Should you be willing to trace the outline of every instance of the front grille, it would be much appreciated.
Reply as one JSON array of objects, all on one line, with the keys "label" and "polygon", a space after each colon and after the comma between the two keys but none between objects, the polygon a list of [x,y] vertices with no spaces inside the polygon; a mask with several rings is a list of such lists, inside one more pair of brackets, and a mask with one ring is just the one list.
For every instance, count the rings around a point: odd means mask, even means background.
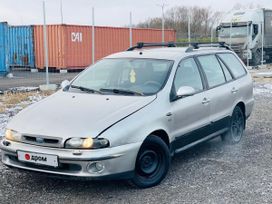
[{"label": "front grille", "polygon": [[60,138],[50,137],[40,136],[24,135],[22,137],[22,142],[30,144],[34,144],[39,146],[56,147],[61,147],[61,145],[62,139]]}]

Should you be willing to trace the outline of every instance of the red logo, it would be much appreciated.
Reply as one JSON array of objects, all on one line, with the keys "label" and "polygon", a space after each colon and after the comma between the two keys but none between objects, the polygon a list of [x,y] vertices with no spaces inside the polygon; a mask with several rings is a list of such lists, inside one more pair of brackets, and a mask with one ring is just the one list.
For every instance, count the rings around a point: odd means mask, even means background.
[{"label": "red logo", "polygon": [[26,160],[30,160],[30,155],[29,154],[25,154],[25,158]]}]

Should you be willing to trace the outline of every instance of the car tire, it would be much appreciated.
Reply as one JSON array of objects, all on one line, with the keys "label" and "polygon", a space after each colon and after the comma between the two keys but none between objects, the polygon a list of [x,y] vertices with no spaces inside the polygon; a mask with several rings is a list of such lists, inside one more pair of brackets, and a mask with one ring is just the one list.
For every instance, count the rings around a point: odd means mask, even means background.
[{"label": "car tire", "polygon": [[146,138],[141,147],[138,153],[136,161],[135,170],[135,174],[132,180],[131,180],[133,184],[140,188],[146,188],[154,186],[160,183],[165,177],[168,171],[170,164],[171,157],[169,149],[165,142],[160,138],[156,136],[151,135]]},{"label": "car tire", "polygon": [[257,66],[261,64],[262,56],[261,50],[259,49],[258,48],[255,52],[255,53],[252,54],[252,66]]},{"label": "car tire", "polygon": [[236,106],[231,117],[230,123],[228,131],[221,136],[223,141],[227,143],[228,144],[235,144],[239,143],[243,135],[244,130],[245,126],[245,118],[244,114],[242,110],[239,106]]}]

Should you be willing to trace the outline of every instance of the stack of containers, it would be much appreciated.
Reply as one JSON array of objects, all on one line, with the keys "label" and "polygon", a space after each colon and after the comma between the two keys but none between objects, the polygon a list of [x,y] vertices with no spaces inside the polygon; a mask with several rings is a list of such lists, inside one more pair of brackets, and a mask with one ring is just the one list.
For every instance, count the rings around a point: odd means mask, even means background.
[{"label": "stack of containers", "polygon": [[[44,52],[44,33],[42,25],[26,26],[9,26],[5,21],[0,24],[0,75],[4,75],[9,72],[9,67],[23,67],[44,69],[45,65]],[[61,24],[63,25],[47,25],[47,35],[48,49],[49,67],[59,69],[83,69],[92,63],[92,26],[67,25]],[[95,61],[99,60],[104,57],[110,54],[126,50],[129,46],[129,28],[111,27],[105,27],[95,26]],[[162,42],[162,34],[160,29],[152,29],[132,28],[133,38],[133,44],[140,42]],[[176,34],[174,30],[165,30],[165,41],[167,42],[176,40]]]},{"label": "stack of containers", "polygon": [[[92,62],[92,26],[64,25],[48,25],[47,28],[48,53],[49,57],[49,67],[60,69],[82,69],[91,64]],[[105,27],[95,26],[95,61],[99,60],[104,57],[110,54],[126,50],[129,46],[129,28]],[[44,69],[44,57],[43,26],[37,24],[34,29],[35,64],[37,68]],[[140,42],[162,42],[162,37],[161,30],[157,29],[139,29],[135,28],[132,29],[133,35],[133,44]],[[165,41],[176,41],[176,34],[174,30],[165,30]]]}]

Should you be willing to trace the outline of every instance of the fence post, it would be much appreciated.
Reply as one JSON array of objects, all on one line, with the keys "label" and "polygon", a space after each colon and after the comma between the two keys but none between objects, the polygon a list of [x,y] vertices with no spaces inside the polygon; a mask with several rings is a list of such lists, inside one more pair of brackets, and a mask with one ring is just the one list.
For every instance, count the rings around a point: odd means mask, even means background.
[{"label": "fence post", "polygon": [[130,25],[129,30],[130,36],[129,43],[130,41],[130,46],[131,48],[133,43],[132,34],[132,12],[130,12]]},{"label": "fence post", "polygon": [[60,0],[60,10],[61,20],[61,24],[65,23],[64,22],[63,17],[63,2],[64,1]]},{"label": "fence post", "polygon": [[47,34],[46,19],[46,13],[45,4],[45,0],[43,0],[43,18],[44,22],[43,26],[44,42],[44,50],[45,54],[44,57],[46,69],[46,83],[47,87],[49,85],[49,81],[48,66],[48,51],[47,38]]},{"label": "fence post", "polygon": [[92,64],[96,63],[95,62],[95,20],[94,7],[92,7]]},{"label": "fence post", "polygon": [[262,31],[262,53],[261,64],[263,67],[264,63],[264,23],[263,21],[261,25],[263,26],[261,26],[262,28],[261,27]]},{"label": "fence post", "polygon": [[189,11],[188,18],[188,42],[191,43],[191,24],[190,26],[191,22],[191,12],[189,9],[188,13]]},{"label": "fence post", "polygon": [[249,53],[248,55],[249,51],[248,53],[249,49],[248,46],[249,42],[248,44],[249,40],[249,24],[247,21],[247,42],[246,40],[247,46],[247,68],[249,65]]}]

